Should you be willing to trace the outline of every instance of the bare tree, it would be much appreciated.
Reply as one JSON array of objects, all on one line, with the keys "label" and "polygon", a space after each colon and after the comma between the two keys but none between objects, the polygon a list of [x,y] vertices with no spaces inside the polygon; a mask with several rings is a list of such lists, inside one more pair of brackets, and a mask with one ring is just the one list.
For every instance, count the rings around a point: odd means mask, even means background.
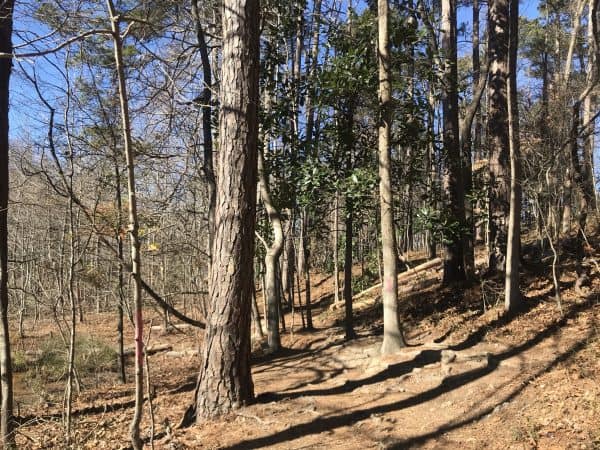
[{"label": "bare tree", "polygon": [[119,90],[119,96],[125,157],[127,169],[128,211],[128,231],[130,239],[131,265],[131,273],[133,281],[133,301],[135,336],[135,407],[130,429],[131,441],[135,450],[141,450],[143,446],[140,435],[140,426],[143,410],[143,331],[142,296],[141,263],[135,175],[135,161],[132,138],[125,70],[123,60],[123,36],[120,29],[121,19],[115,8],[113,0],[107,0],[107,4],[111,25],[114,54]]},{"label": "bare tree", "polygon": [[[12,66],[12,58],[1,58],[0,63],[0,318],[1,322],[0,333],[0,392],[1,396],[0,413],[0,439],[5,449],[14,448],[15,444],[13,432],[14,425],[13,416],[13,394],[12,371],[8,315],[8,211],[9,189],[9,84]],[[0,3],[0,52],[7,54],[12,54],[13,0],[5,0]]]}]

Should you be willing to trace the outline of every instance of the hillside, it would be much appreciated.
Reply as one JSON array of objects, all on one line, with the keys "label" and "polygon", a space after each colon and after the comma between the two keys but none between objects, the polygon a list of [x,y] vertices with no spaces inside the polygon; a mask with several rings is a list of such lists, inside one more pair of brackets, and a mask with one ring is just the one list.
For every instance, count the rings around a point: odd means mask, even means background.
[{"label": "hillside", "polygon": [[[324,448],[341,449],[389,448],[566,448],[591,449],[600,447],[600,351],[598,327],[600,316],[600,274],[595,262],[600,255],[597,251],[587,259],[592,273],[591,284],[576,292],[572,268],[567,260],[561,281],[563,316],[556,305],[549,273],[526,259],[523,270],[527,310],[510,320],[502,316],[489,280],[459,291],[439,287],[440,273],[437,267],[411,278],[401,289],[408,347],[396,355],[381,358],[378,351],[381,341],[381,306],[377,289],[355,298],[357,340],[344,342],[341,310],[330,307],[333,285],[332,276],[315,276],[313,293],[316,303],[314,332],[300,331],[297,311],[293,334],[289,330],[291,316],[287,316],[288,331],[283,336],[284,350],[274,356],[262,355],[258,346],[253,367],[256,403],[226,417],[184,429],[175,428],[192,397],[199,364],[197,351],[202,334],[184,326],[165,334],[157,325],[158,317],[147,321],[146,326],[154,325],[148,345],[156,352],[149,356],[154,418],[154,447],[168,449],[226,448],[231,449],[269,448],[292,449]],[[118,385],[114,371],[95,375],[95,382],[86,381],[74,405],[76,448],[103,449],[129,448],[127,428],[132,414],[133,384]],[[21,373],[17,377],[20,424],[16,437],[20,448],[62,448],[60,385],[36,386]],[[80,326],[80,333],[108,343],[114,337],[114,317],[99,313]],[[39,322],[25,340],[16,340],[14,346],[24,351],[42,348],[44,342],[51,338],[53,326],[48,320]],[[149,445],[150,415],[145,414],[142,430]],[[128,340],[133,327],[127,326]]]}]

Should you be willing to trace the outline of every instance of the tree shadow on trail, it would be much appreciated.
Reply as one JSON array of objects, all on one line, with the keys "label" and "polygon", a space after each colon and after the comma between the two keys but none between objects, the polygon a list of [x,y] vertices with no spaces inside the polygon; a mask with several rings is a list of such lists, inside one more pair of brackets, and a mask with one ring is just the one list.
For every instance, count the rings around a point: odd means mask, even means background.
[{"label": "tree shadow on trail", "polygon": [[271,393],[267,392],[260,395],[256,398],[258,403],[264,403],[286,399],[293,399],[308,396],[325,396],[349,393],[358,388],[382,382],[392,378],[397,378],[403,375],[410,373],[413,369],[437,362],[441,360],[441,350],[423,350],[412,360],[391,365],[387,368],[369,377],[357,380],[350,380],[342,385],[336,387],[293,392],[289,393]]},{"label": "tree shadow on trail", "polygon": [[519,385],[506,395],[493,404],[462,420],[449,422],[439,427],[433,431],[396,442],[387,448],[400,450],[414,446],[423,444],[429,440],[440,436],[448,432],[462,427],[478,421],[494,411],[497,407],[516,398],[531,382],[545,373],[548,372],[559,364],[566,361],[587,347],[589,338],[593,337],[591,331],[585,338],[572,345],[570,348],[559,355],[542,368],[526,378]]},{"label": "tree shadow on trail", "polygon": [[[328,417],[320,417],[310,421],[296,425],[270,435],[242,441],[225,448],[234,449],[259,448],[265,446],[280,444],[284,442],[350,425],[368,418],[374,414],[383,414],[419,405],[466,385],[490,374],[498,368],[501,362],[531,349],[548,338],[553,337],[567,320],[576,316],[581,312],[592,307],[592,303],[588,301],[571,307],[562,319],[550,325],[530,339],[520,345],[497,354],[491,354],[487,366],[444,378],[439,385],[426,391],[396,402],[385,404]],[[365,383],[375,383],[400,376],[416,364],[422,363],[429,358],[437,358],[435,350],[422,360],[403,363],[392,366],[387,370],[366,379],[329,389],[298,392],[296,396],[330,395],[348,393]],[[519,395],[528,383],[521,383],[495,405],[484,409],[459,422],[451,422],[433,431],[396,444],[398,449],[424,442],[445,432],[463,426],[480,419],[491,412],[497,404],[501,404]],[[585,348],[589,341],[588,336],[569,347],[567,351],[563,352],[527,379],[530,380],[541,375]],[[273,399],[292,398],[290,394],[278,396]]]}]

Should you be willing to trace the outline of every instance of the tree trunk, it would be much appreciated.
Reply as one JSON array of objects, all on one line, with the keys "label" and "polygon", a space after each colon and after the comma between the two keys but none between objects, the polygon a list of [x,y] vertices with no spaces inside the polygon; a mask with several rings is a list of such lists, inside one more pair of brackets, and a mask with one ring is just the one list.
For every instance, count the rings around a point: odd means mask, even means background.
[{"label": "tree trunk", "polygon": [[[472,11],[472,55],[473,77],[473,92],[476,88],[479,84],[481,75],[480,52],[480,7],[479,0],[473,0]],[[473,146],[475,154],[475,159],[484,159],[484,154],[482,144],[482,117],[481,108],[478,108],[475,118],[473,140]]]},{"label": "tree trunk", "polygon": [[[589,208],[594,209],[598,208],[596,195],[594,169],[595,127],[595,122],[592,118],[596,110],[596,96],[591,92],[585,97],[583,105],[583,123],[587,128],[584,133],[585,137],[583,151],[583,165],[582,181],[584,186],[584,190],[591,193],[589,200],[590,201]],[[597,66],[600,62],[596,58],[596,53],[594,49],[596,45],[595,40],[595,36],[597,24],[597,16],[594,20],[594,11],[598,10],[593,5],[598,3],[597,0],[589,0],[588,13],[587,37],[588,45],[588,57],[587,75],[586,77],[589,84],[594,76],[594,71],[598,71]]]},{"label": "tree trunk", "polygon": [[339,195],[336,189],[335,195],[334,206],[333,235],[333,255],[334,289],[334,302],[335,304],[339,303],[339,274],[338,251],[338,245],[339,212]]},{"label": "tree trunk", "polygon": [[464,247],[464,266],[467,279],[473,279],[475,272],[475,261],[474,250],[476,239],[476,228],[474,210],[475,206],[472,199],[473,195],[473,184],[472,161],[474,155],[475,159],[481,159],[483,155],[482,144],[481,98],[485,84],[481,86],[481,75],[479,25],[479,17],[480,11],[479,0],[473,0],[473,22],[472,39],[473,101],[476,109],[471,121],[465,124],[465,134],[460,129],[460,141],[463,165],[464,200],[465,206],[465,232],[463,237]]},{"label": "tree trunk", "polygon": [[291,211],[288,209],[286,214],[288,218],[286,225],[284,248],[283,252],[282,275],[282,281],[283,287],[287,300],[288,306],[292,307],[293,305],[295,295],[294,292],[295,262],[294,239],[293,233],[294,229],[294,218]]},{"label": "tree trunk", "polygon": [[445,254],[443,280],[444,284],[459,282],[466,279],[463,256],[463,233],[465,222],[465,210],[464,191],[459,134],[458,102],[457,81],[456,0],[442,0],[442,16],[441,37],[444,60],[443,90],[442,95],[443,119],[443,135],[445,163],[444,168],[444,186],[447,215],[450,222],[451,228],[444,231]]},{"label": "tree trunk", "polygon": [[[70,328],[67,369],[67,381],[65,391],[65,401],[64,418],[66,441],[67,447],[71,447],[73,386],[76,374],[75,359],[77,305],[76,282],[75,278],[76,268],[76,248],[77,250],[75,221],[74,212],[74,204],[72,198],[69,198],[68,207],[69,235],[69,266],[67,274],[68,295],[70,311],[70,320],[69,324]],[[69,189],[73,190],[74,166],[74,153],[72,148],[69,153],[69,171],[68,175]],[[50,126],[53,127],[53,119],[51,119]]]},{"label": "tree trunk", "polygon": [[223,34],[223,48],[219,126],[219,150],[217,180],[216,222],[210,288],[210,307],[205,336],[202,345],[200,373],[196,393],[196,419],[224,414],[253,400],[253,386],[250,368],[250,312],[252,297],[256,188],[258,124],[257,107],[259,101],[258,88],[259,53],[259,9],[257,0],[225,0],[222,12]]},{"label": "tree trunk", "polygon": [[[435,199],[434,182],[436,173],[435,160],[435,123],[434,125],[436,104],[433,82],[431,80],[428,84],[428,133],[429,141],[427,145],[426,164],[426,182],[427,198],[429,202],[435,206]],[[436,241],[433,226],[430,226],[427,231],[427,258],[431,260],[436,257]]]},{"label": "tree trunk", "polygon": [[311,292],[310,269],[310,260],[309,239],[308,234],[310,221],[310,217],[306,208],[305,207],[301,217],[301,241],[303,258],[304,278],[305,285],[306,315],[306,328],[310,330],[314,329],[312,318]]},{"label": "tree trunk", "polygon": [[115,63],[118,80],[124,150],[127,169],[128,209],[128,230],[130,238],[131,261],[133,285],[133,302],[136,352],[135,359],[135,407],[130,430],[131,443],[135,450],[142,450],[143,444],[140,435],[140,424],[142,416],[143,396],[143,334],[141,264],[138,217],[137,212],[137,202],[135,180],[135,161],[132,143],[131,128],[125,70],[123,63],[123,43],[120,31],[120,17],[117,13],[112,0],[107,0],[108,8],[111,24]]},{"label": "tree trunk", "polygon": [[521,183],[519,122],[517,96],[517,61],[518,39],[518,23],[519,19],[518,6],[519,0],[510,0],[510,12],[509,63],[508,105],[509,125],[510,149],[511,182],[510,187],[510,210],[508,227],[507,254],[505,280],[505,311],[514,312],[520,309],[523,304],[520,288],[520,275],[519,271],[520,255],[520,235],[521,191]]},{"label": "tree trunk", "polygon": [[345,339],[350,340],[356,337],[353,327],[353,312],[352,277],[353,255],[353,208],[352,199],[347,196],[345,203],[345,231],[344,286],[343,293],[345,309]]},{"label": "tree trunk", "polygon": [[[578,219],[578,238],[576,271],[578,275],[578,284],[584,275],[582,264],[584,253],[584,247],[586,243],[586,227],[589,208],[593,203],[595,196],[591,163],[591,157],[586,154],[591,151],[585,148],[591,144],[587,139],[584,143],[583,162],[579,161],[578,140],[580,133],[580,111],[583,104],[584,110],[584,117],[586,117],[586,101],[591,97],[593,90],[600,80],[596,65],[600,57],[600,49],[595,41],[594,36],[598,36],[598,14],[599,0],[590,0],[588,16],[588,34],[590,42],[586,83],[586,87],[572,106],[571,129],[569,139],[569,146],[571,163],[574,171],[575,183],[580,193],[580,199]],[[591,150],[593,155],[593,147]]]},{"label": "tree trunk", "polygon": [[[280,289],[277,277],[277,272],[279,264],[279,258],[282,252],[284,240],[281,219],[279,212],[275,207],[271,199],[268,178],[264,165],[264,151],[259,150],[258,159],[258,168],[259,190],[261,199],[264,205],[270,222],[273,228],[274,239],[271,245],[266,247],[265,264],[265,291],[267,307],[267,338],[270,351],[274,352],[280,349],[281,345],[279,330],[279,318],[281,303]],[[268,132],[264,132],[264,149],[267,150],[269,146],[269,137]],[[266,104],[264,109],[269,110],[269,93],[265,91]]]},{"label": "tree trunk", "polygon": [[322,0],[314,0],[313,8],[313,15],[312,30],[313,34],[312,39],[312,46],[310,54],[309,83],[306,95],[305,104],[307,117],[306,132],[306,142],[309,152],[314,155],[315,153],[312,147],[315,124],[315,116],[313,103],[313,99],[315,95],[315,81],[317,66],[318,66],[321,14],[321,10]]},{"label": "tree trunk", "polygon": [[254,285],[253,288],[251,309],[251,313],[254,323],[257,334],[261,342],[264,340],[264,333],[262,327],[261,319],[259,310],[256,297],[256,290]]},{"label": "tree trunk", "polygon": [[508,103],[507,98],[508,67],[509,15],[508,0],[490,0],[488,14],[488,28],[489,32],[488,53],[490,61],[488,92],[489,107],[488,112],[488,133],[490,142],[489,157],[489,266],[489,271],[493,272],[504,269],[506,245],[507,241],[507,223],[506,219],[509,215],[509,188],[510,184],[509,161]]},{"label": "tree trunk", "polygon": [[[118,275],[117,279],[118,285],[117,323],[118,341],[119,365],[120,378],[122,383],[126,383],[126,370],[124,350],[124,307],[126,299],[124,289],[124,273],[122,261],[124,257],[123,244],[123,240],[121,234],[123,223],[122,213],[121,182],[121,178],[117,156],[115,153],[114,158],[115,182],[116,186],[115,197],[115,206],[117,210],[117,220],[115,228],[115,239],[117,244],[118,262]],[[115,152],[116,152],[116,142],[115,144]]]},{"label": "tree trunk", "polygon": [[378,125],[378,152],[379,162],[381,225],[383,260],[383,282],[382,289],[384,324],[384,336],[381,350],[382,354],[394,353],[405,344],[398,312],[397,251],[393,215],[393,197],[391,179],[390,133],[391,127],[391,79],[388,24],[388,0],[378,0],[378,54],[379,76],[379,99],[380,117]]},{"label": "tree trunk", "polygon": [[[13,380],[8,317],[8,210],[9,188],[9,84],[12,65],[12,58],[1,58],[0,63],[0,314],[1,318],[0,357],[0,430],[2,446],[6,449],[15,449],[13,409]],[[0,52],[12,54],[13,0],[5,0],[0,5]]]},{"label": "tree trunk", "polygon": [[201,96],[203,143],[203,172],[207,188],[208,206],[208,250],[209,260],[211,259],[211,255],[214,237],[215,219],[215,210],[216,200],[215,193],[216,189],[215,178],[213,163],[213,150],[211,121],[212,115],[212,74],[207,42],[198,11],[199,0],[192,0],[192,13],[196,26],[196,31],[197,43],[202,63],[203,83],[203,90]]}]

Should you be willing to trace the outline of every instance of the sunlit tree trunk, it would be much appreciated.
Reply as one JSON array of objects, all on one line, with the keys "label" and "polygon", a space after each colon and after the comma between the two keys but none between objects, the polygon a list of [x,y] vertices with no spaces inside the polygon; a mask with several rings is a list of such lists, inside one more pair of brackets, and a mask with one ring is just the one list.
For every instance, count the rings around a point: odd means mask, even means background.
[{"label": "sunlit tree trunk", "polygon": [[382,294],[383,302],[384,334],[381,352],[385,354],[392,353],[405,346],[398,309],[397,252],[394,224],[393,199],[391,180],[390,130],[391,126],[391,79],[388,22],[388,0],[378,0],[378,54],[379,76],[379,100],[380,114],[378,126],[378,154],[379,162],[381,225],[383,260],[383,275]]},{"label": "sunlit tree trunk", "polygon": [[505,292],[505,311],[510,312],[518,311],[523,304],[520,289],[520,275],[519,271],[520,259],[520,221],[522,192],[521,187],[521,174],[519,124],[517,89],[517,61],[518,39],[518,6],[519,0],[510,0],[509,74],[508,95],[509,106],[508,104],[511,178],[510,185],[510,207],[506,253]]}]

